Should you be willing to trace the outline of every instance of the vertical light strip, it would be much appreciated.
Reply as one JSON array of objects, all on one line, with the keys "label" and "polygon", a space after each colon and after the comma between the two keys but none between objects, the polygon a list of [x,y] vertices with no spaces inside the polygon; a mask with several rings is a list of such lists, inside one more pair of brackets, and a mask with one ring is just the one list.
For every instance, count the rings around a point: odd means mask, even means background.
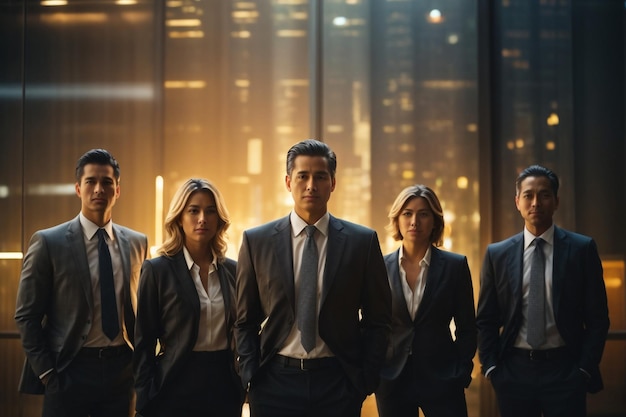
[{"label": "vertical light strip", "polygon": [[163,241],[163,189],[164,181],[162,176],[157,176],[155,182],[155,240],[154,244],[151,249],[151,256],[156,256],[156,249],[162,245]]}]

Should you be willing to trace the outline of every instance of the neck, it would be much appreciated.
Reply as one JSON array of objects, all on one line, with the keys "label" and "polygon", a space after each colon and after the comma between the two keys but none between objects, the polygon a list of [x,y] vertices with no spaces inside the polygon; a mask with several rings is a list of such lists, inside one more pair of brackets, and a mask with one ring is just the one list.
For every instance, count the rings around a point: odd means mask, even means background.
[{"label": "neck", "polygon": [[203,245],[192,242],[185,242],[185,246],[195,263],[199,264],[202,263],[209,263],[213,261],[213,254],[210,245]]},{"label": "neck", "polygon": [[411,242],[403,242],[403,254],[406,259],[419,262],[423,259],[430,245],[429,244],[418,245]]}]

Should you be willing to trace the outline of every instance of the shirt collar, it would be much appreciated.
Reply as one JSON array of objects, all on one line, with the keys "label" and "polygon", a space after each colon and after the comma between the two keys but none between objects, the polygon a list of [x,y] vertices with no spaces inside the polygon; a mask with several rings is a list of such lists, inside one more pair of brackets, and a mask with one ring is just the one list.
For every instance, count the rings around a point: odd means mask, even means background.
[{"label": "shirt collar", "polygon": [[553,247],[554,235],[554,222],[542,235],[538,236],[533,235],[525,226],[524,231],[524,249],[531,245],[535,238],[540,237],[546,242]]},{"label": "shirt collar", "polygon": [[[292,229],[293,235],[296,236],[300,235],[308,224],[295,213],[293,210],[290,214],[290,221]],[[330,216],[328,212],[327,212],[314,224],[319,232],[321,232],[323,236],[328,236],[328,232]]]},{"label": "shirt collar", "polygon": [[100,228],[105,229],[109,237],[109,240],[114,241],[114,236],[112,226],[112,221],[110,221],[102,227],[100,227],[85,217],[81,211],[79,214],[79,220],[85,236],[90,240],[95,236],[97,232]]},{"label": "shirt collar", "polygon": [[[191,270],[193,266],[195,263],[189,252],[185,246],[183,244],[183,252],[188,269]],[[214,270],[217,270],[218,267],[217,262],[217,256],[216,258],[214,251],[213,253],[213,260],[211,264]]]},{"label": "shirt collar", "polygon": [[[428,267],[430,264],[432,254],[432,250],[431,252],[432,247],[430,244],[422,260],[420,260],[420,265],[423,261]],[[403,254],[403,246],[401,245],[399,249],[399,261],[403,260],[404,255]]]}]

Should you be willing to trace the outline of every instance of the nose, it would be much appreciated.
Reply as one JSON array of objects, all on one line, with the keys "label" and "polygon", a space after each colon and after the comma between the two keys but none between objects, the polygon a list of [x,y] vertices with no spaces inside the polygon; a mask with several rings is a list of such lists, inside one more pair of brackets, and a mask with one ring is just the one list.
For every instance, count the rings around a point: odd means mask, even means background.
[{"label": "nose", "polygon": [[315,182],[313,178],[312,178],[307,181],[307,190],[314,190],[316,189]]}]

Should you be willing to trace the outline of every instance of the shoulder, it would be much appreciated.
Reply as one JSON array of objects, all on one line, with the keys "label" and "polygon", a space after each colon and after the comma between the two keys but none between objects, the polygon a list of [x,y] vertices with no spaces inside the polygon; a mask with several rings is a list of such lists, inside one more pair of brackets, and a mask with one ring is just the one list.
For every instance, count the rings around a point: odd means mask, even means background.
[{"label": "shoulder", "polygon": [[366,226],[351,222],[343,219],[337,218],[331,215],[330,218],[330,227],[331,227],[342,232],[354,235],[358,235],[369,236],[376,235],[376,231]]},{"label": "shoulder", "polygon": [[466,262],[466,256],[458,253],[447,251],[448,250],[438,248],[433,246],[432,251],[432,255],[440,258],[448,262],[452,262],[459,263]]},{"label": "shoulder", "polygon": [[114,224],[114,229],[115,229],[124,236],[130,240],[141,240],[139,241],[147,240],[147,236],[146,235],[142,233],[127,227],[118,224]]},{"label": "shoulder", "polygon": [[284,229],[290,225],[289,216],[274,220],[258,226],[248,229],[243,232],[245,236],[252,236],[267,235],[268,233],[272,233],[277,232]]},{"label": "shoulder", "polygon": [[501,241],[492,243],[487,246],[487,251],[490,252],[497,253],[501,252],[505,252],[518,245],[523,243],[523,233],[519,233]]},{"label": "shoulder", "polygon": [[225,258],[220,264],[220,266],[224,267],[226,270],[234,276],[235,275],[237,262],[234,260],[229,258]]},{"label": "shoulder", "polygon": [[575,243],[586,245],[591,243],[594,239],[592,237],[574,232],[564,229],[555,226],[554,236],[556,240],[569,240]]}]

